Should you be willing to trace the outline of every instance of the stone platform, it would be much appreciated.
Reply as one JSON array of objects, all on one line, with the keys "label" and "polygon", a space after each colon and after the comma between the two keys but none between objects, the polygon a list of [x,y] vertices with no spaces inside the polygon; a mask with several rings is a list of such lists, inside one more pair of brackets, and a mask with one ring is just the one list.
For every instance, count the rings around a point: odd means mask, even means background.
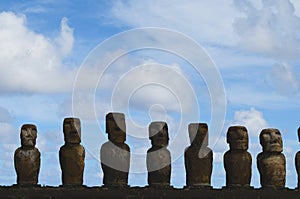
[{"label": "stone platform", "polygon": [[229,188],[221,189],[177,189],[173,188],[165,189],[159,189],[134,187],[128,188],[115,188],[93,187],[51,187],[47,186],[43,187],[26,187],[8,186],[6,187],[0,187],[0,199],[61,199],[65,198],[72,199],[80,199],[87,198],[91,199],[114,198],[122,198],[127,199],[144,198],[142,199],[153,198],[157,199],[164,198],[179,198],[186,199],[190,198],[213,199],[261,199],[266,198],[279,199],[283,199],[287,198],[292,199],[300,198],[300,192],[296,189],[267,190],[257,189],[227,189]]}]

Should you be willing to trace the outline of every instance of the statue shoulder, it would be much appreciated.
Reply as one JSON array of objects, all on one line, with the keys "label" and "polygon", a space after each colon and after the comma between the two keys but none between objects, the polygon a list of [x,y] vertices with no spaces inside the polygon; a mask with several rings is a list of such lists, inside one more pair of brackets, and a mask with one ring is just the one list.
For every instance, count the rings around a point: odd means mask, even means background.
[{"label": "statue shoulder", "polygon": [[20,154],[22,150],[22,148],[20,147],[16,149],[14,155],[16,156]]},{"label": "statue shoulder", "polygon": [[34,152],[40,156],[41,154],[39,150],[37,150],[39,149],[35,147],[33,150],[34,150]]},{"label": "statue shoulder", "polygon": [[128,145],[125,143],[124,142],[122,149],[124,149],[129,152],[130,152],[130,148],[129,145]]},{"label": "statue shoulder", "polygon": [[265,154],[262,152],[257,155],[257,160],[262,160],[260,159],[265,158]]}]

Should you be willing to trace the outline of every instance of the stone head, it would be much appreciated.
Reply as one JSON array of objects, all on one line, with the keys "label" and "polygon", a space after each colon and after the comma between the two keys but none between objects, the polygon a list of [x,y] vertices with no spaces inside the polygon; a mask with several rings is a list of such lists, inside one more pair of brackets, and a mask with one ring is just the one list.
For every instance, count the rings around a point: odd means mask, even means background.
[{"label": "stone head", "polygon": [[153,146],[156,146],[163,147],[168,145],[169,138],[168,131],[168,127],[166,122],[155,121],[157,122],[152,122],[149,126],[149,137]]},{"label": "stone head", "polygon": [[263,129],[260,134],[260,143],[262,146],[264,152],[279,152],[279,153],[283,151],[283,144],[281,134],[279,130],[270,128],[271,129]]},{"label": "stone head", "polygon": [[65,118],[63,124],[64,139],[66,143],[77,144],[79,144],[81,141],[81,126],[80,119],[78,118]]},{"label": "stone head", "polygon": [[227,132],[227,142],[229,145],[231,150],[247,150],[248,148],[248,133],[246,127],[242,126],[230,126]]},{"label": "stone head", "polygon": [[197,146],[202,147],[200,146],[207,147],[208,145],[208,127],[206,123],[191,123],[190,125],[189,123],[188,130],[189,134],[190,142],[192,146]]},{"label": "stone head", "polygon": [[108,138],[111,142],[116,143],[124,143],[126,140],[126,130],[125,115],[122,113],[111,112],[106,115],[106,133],[108,133]]},{"label": "stone head", "polygon": [[36,143],[37,133],[37,127],[35,125],[31,124],[24,124],[21,128],[20,139],[21,137],[21,145],[27,147],[34,147]]}]

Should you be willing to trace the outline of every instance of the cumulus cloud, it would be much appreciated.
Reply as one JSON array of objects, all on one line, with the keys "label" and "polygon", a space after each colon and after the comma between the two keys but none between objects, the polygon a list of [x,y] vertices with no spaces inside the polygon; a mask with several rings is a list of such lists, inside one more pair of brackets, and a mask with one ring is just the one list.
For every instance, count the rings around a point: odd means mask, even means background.
[{"label": "cumulus cloud", "polygon": [[74,72],[66,68],[63,64],[63,60],[72,50],[74,40],[73,35],[73,30],[68,26],[66,18],[63,18],[61,24],[61,33],[57,38],[52,40],[29,29],[26,24],[26,15],[17,15],[11,12],[2,12],[0,15],[0,66],[1,72],[0,77],[0,90],[4,92],[29,92],[33,93],[37,92],[44,93],[64,91],[71,88]]},{"label": "cumulus cloud", "polygon": [[299,46],[300,36],[299,32],[300,24],[300,18],[295,13],[294,5],[288,0],[280,0],[276,1],[268,0],[262,0],[262,6],[257,8],[249,0],[235,0],[233,4],[245,15],[242,17],[237,17],[234,22],[233,25],[235,31],[240,37],[239,42],[241,46],[249,51],[275,57],[278,59],[294,59],[299,57],[300,48]]},{"label": "cumulus cloud", "polygon": [[77,77],[75,81],[75,88],[71,99],[67,99],[61,106],[62,113],[72,111],[87,118],[93,118],[96,113],[105,107],[105,110],[110,110],[127,112],[130,107],[137,111],[148,112],[154,105],[161,106],[152,109],[151,113],[153,117],[159,115],[168,111],[190,115],[196,111],[194,107],[198,107],[194,89],[190,82],[187,75],[180,69],[183,67],[173,63],[168,65],[160,64],[155,61],[144,60],[139,56],[130,55],[122,57],[110,65],[106,65],[111,56],[117,56],[124,51],[120,51],[107,53],[105,58],[100,60],[97,57],[88,59],[86,63],[80,69]]},{"label": "cumulus cloud", "polygon": [[257,137],[263,128],[265,128],[269,125],[268,124],[264,117],[262,112],[259,111],[254,108],[249,109],[251,110],[242,110],[236,111],[234,116],[234,120],[232,123],[232,125],[241,125],[246,127],[250,135],[253,136]]},{"label": "cumulus cloud", "polygon": [[[295,1],[285,0],[274,1],[268,0],[258,0],[254,1],[242,0],[236,0],[233,2],[226,1],[221,3],[215,0],[207,2],[199,1],[189,1],[188,3],[163,1],[141,2],[136,0],[128,2],[120,0],[113,3],[112,11],[113,17],[123,24],[132,27],[142,27],[149,26],[169,28],[183,32],[204,43],[215,44],[223,46],[229,46],[237,48],[241,47],[252,52],[260,53],[281,58],[295,58],[299,57],[299,41],[300,35],[297,30],[300,28],[300,19],[295,10],[294,5],[299,7],[299,3]],[[185,13],[180,15],[177,13]]]},{"label": "cumulus cloud", "polygon": [[155,63],[151,63],[140,66],[129,71],[119,79],[114,88],[112,99],[112,104],[118,109],[125,107],[127,107],[129,102],[132,101],[137,109],[149,109],[152,105],[157,104],[162,105],[166,110],[191,114],[197,106],[197,104],[192,86],[181,71],[177,67],[165,66]]},{"label": "cumulus cloud", "polygon": [[73,32],[73,28],[69,27],[68,24],[68,20],[65,16],[61,21],[61,29],[59,37],[56,38],[56,43],[57,41],[58,48],[60,51],[60,53],[59,53],[61,57],[65,57],[68,55],[69,55],[73,48],[74,41]]}]

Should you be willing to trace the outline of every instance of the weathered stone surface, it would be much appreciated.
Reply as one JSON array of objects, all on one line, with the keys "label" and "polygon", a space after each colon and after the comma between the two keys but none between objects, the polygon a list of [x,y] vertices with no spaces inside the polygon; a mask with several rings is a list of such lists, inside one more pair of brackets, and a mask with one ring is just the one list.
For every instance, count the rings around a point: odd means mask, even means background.
[{"label": "weathered stone surface", "polygon": [[300,151],[298,151],[295,156],[295,162],[296,170],[298,177],[297,187],[299,188],[300,186]]},{"label": "weathered stone surface", "polygon": [[[299,189],[300,185],[300,151],[298,151],[295,156],[295,164],[298,177],[298,181],[297,186]],[[300,126],[297,131],[298,135],[298,140],[300,143]]]},{"label": "weathered stone surface", "polygon": [[77,118],[65,118],[63,124],[63,128],[65,144],[60,148],[59,155],[60,164],[62,172],[62,184],[65,186],[73,186],[82,185],[83,183],[84,162],[85,156],[85,151],[84,146],[80,145],[81,139],[81,129],[80,120]]},{"label": "weathered stone surface", "polygon": [[190,146],[186,148],[184,156],[185,158],[186,180],[186,185],[189,187],[198,187],[198,188],[210,186],[211,182],[212,166],[213,158],[213,154],[211,149],[207,147],[208,145],[208,128],[207,124],[203,123],[193,123],[188,125],[189,136],[191,144]]},{"label": "weathered stone surface", "polygon": [[148,183],[150,187],[165,187],[170,186],[171,168],[171,156],[169,151],[167,148],[169,139],[167,123],[163,122],[152,122],[149,127],[149,137],[151,141],[152,146],[147,152],[147,156],[146,160],[148,173]]},{"label": "weathered stone surface", "polygon": [[286,160],[284,154],[282,154],[283,149],[282,138],[279,129],[263,129],[260,134],[260,143],[264,151],[257,155],[257,165],[260,175],[260,180],[262,188],[284,188],[286,180]]},{"label": "weathered stone surface", "polygon": [[15,151],[14,158],[14,164],[17,175],[17,184],[23,186],[30,186],[37,185],[38,181],[38,177],[40,168],[40,154],[39,150],[35,147],[37,135],[37,129],[35,125],[31,124],[24,124],[21,128],[20,139],[21,137],[21,147],[20,147]]},{"label": "weathered stone surface", "polygon": [[243,126],[230,126],[227,132],[227,142],[230,148],[224,155],[224,166],[226,173],[226,187],[250,187],[251,173],[252,158],[249,152],[247,152],[248,146],[248,136],[247,129]]},{"label": "weathered stone surface", "polygon": [[129,146],[125,143],[126,139],[126,130],[125,115],[122,113],[108,113],[106,116],[106,132],[108,133],[108,137],[109,141],[103,144],[100,152],[101,166],[104,174],[103,181],[104,186],[111,187],[122,187],[128,185],[128,176],[130,164],[130,150]]}]

